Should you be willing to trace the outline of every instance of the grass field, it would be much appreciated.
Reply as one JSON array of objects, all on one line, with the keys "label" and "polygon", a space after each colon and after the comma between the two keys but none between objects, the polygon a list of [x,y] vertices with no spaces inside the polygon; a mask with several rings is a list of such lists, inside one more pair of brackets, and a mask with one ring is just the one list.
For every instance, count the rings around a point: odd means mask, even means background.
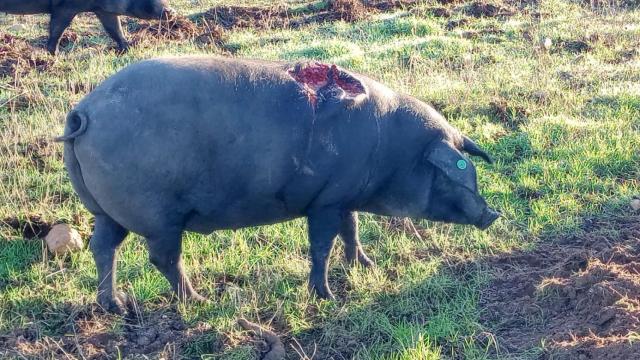
[{"label": "grass field", "polygon": [[[0,358],[154,358],[257,359],[267,349],[263,340],[239,328],[235,321],[241,316],[274,330],[284,340],[288,359],[478,359],[599,358],[599,353],[631,359],[640,354],[640,267],[640,219],[628,204],[640,191],[640,13],[638,2],[609,4],[558,0],[497,3],[497,11],[479,2],[423,3],[370,13],[366,20],[311,23],[295,28],[226,28],[220,41],[207,44],[191,39],[142,38],[128,53],[119,56],[93,16],[81,15],[71,27],[73,33],[56,59],[44,53],[41,36],[46,35],[47,17],[0,15],[0,31],[36,47],[18,71],[0,74],[0,221],[0,327]],[[211,300],[205,304],[179,303],[171,296],[168,282],[149,264],[144,239],[131,234],[119,252],[119,285],[136,301],[136,311],[125,318],[106,314],[95,305],[96,271],[89,249],[54,258],[38,238],[29,238],[20,227],[30,221],[36,227],[63,221],[78,229],[87,243],[93,219],[78,200],[64,170],[61,145],[51,140],[62,133],[66,113],[94,86],[131,62],[160,55],[197,53],[248,58],[295,60],[305,58],[334,63],[375,78],[396,90],[433,104],[449,121],[487,149],[497,161],[493,166],[477,162],[481,192],[504,216],[485,233],[468,227],[361,215],[360,235],[367,254],[378,264],[374,269],[350,268],[343,263],[340,244],[331,259],[330,282],[338,301],[322,301],[309,295],[306,284],[309,269],[306,224],[302,219],[271,226],[219,232],[206,236],[187,234],[184,239],[184,261],[196,288]],[[196,14],[231,1],[176,0],[171,3],[184,15]],[[277,3],[300,13],[313,13],[328,4],[298,0]],[[514,304],[540,309],[520,316]],[[599,302],[593,296],[610,290],[616,295]],[[244,5],[267,6],[270,2],[244,0]],[[512,309],[513,323],[503,321]],[[528,283],[525,293],[513,292]],[[601,279],[585,285],[584,279]],[[570,323],[562,314],[573,314]],[[594,306],[580,308],[585,301]]]}]

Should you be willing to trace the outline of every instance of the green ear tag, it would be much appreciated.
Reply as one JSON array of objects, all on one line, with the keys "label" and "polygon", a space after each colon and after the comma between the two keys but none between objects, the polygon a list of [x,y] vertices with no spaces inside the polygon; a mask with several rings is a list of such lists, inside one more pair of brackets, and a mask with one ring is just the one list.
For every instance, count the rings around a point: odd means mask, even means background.
[{"label": "green ear tag", "polygon": [[463,170],[465,170],[467,167],[467,163],[466,161],[461,159],[462,160],[458,160],[456,164],[458,169]]}]

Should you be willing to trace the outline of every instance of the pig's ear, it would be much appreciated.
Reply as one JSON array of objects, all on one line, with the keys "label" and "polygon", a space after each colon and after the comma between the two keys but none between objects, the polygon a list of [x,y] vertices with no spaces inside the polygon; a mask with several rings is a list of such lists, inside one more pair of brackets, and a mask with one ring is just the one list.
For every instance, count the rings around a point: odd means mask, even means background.
[{"label": "pig's ear", "polygon": [[434,146],[429,148],[425,154],[425,157],[427,161],[445,173],[446,176],[455,182],[466,187],[474,192],[477,190],[475,169],[469,160],[453,146],[447,142],[443,141],[438,141]]},{"label": "pig's ear", "polygon": [[489,164],[493,164],[494,162],[492,158],[474,142],[469,138],[467,136],[463,136],[463,150],[469,154],[473,156],[479,156],[483,159]]}]

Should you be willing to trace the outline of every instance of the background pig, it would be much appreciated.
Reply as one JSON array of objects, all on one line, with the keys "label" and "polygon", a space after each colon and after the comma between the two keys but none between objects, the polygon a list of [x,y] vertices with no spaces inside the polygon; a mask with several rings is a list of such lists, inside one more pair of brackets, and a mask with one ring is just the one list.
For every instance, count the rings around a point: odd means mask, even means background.
[{"label": "background pig", "polygon": [[348,262],[372,265],[361,246],[357,234],[357,210],[391,216],[404,216],[474,225],[484,230],[496,220],[498,213],[489,208],[478,192],[474,167],[463,152],[490,160],[488,155],[444,120],[433,108],[411,97],[398,94],[375,81],[330,65],[312,62],[295,64],[202,57],[150,59],[130,66],[108,79],[80,102],[68,115],[65,133],[65,163],[75,190],[86,207],[95,215],[95,228],[90,244],[98,270],[98,303],[112,311],[121,311],[126,297],[115,289],[115,252],[130,230],[147,238],[151,262],[163,273],[179,296],[201,299],[191,285],[181,263],[181,235],[183,231],[206,232],[275,223],[300,217],[307,217],[311,260],[310,287],[321,297],[332,298],[327,282],[327,262],[337,234],[343,239]]},{"label": "background pig", "polygon": [[174,11],[168,7],[166,0],[1,0],[0,5],[0,12],[5,12],[13,14],[31,14],[46,13],[50,14],[49,39],[47,43],[47,50],[54,55],[57,51],[58,44],[65,29],[69,26],[76,15],[82,12],[94,12],[109,35],[117,44],[119,50],[124,51],[129,47],[123,35],[118,15],[124,15],[146,19],[158,19],[172,15]]}]

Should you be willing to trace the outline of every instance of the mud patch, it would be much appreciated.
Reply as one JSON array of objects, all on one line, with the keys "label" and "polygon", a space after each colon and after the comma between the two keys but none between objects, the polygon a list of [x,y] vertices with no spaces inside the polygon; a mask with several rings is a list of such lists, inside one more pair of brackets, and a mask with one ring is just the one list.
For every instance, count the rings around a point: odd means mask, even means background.
[{"label": "mud patch", "polygon": [[559,46],[564,50],[571,53],[579,53],[586,52],[592,49],[592,46],[588,42],[581,40],[565,40],[560,42]]},{"label": "mud patch", "polygon": [[640,217],[627,217],[613,220],[596,220],[588,223],[582,235],[558,240],[538,246],[535,250],[527,252],[516,252],[491,259],[488,264],[496,273],[496,278],[481,295],[480,301],[483,311],[482,321],[494,330],[499,347],[498,351],[504,355],[521,353],[546,342],[544,358],[565,359],[640,359],[640,342],[631,340],[640,325]]},{"label": "mud patch", "polygon": [[[79,37],[77,33],[71,29],[66,29],[62,35],[61,35],[59,44],[59,48],[66,48],[73,44],[77,42]],[[48,39],[48,35],[44,35],[36,38],[30,41],[29,41],[33,46],[44,49],[46,46]]]},{"label": "mud patch", "polygon": [[291,15],[286,7],[279,5],[270,7],[246,6],[218,6],[210,9],[201,15],[202,19],[210,23],[222,26],[224,29],[243,28],[256,28],[260,29],[275,28],[283,28],[289,25]]},{"label": "mud patch", "polygon": [[53,59],[49,56],[40,50],[35,48],[26,41],[9,34],[0,32],[0,76],[16,77],[21,76],[27,73],[32,69],[39,71],[45,71],[53,64]]},{"label": "mud patch", "polygon": [[46,98],[43,94],[39,92],[24,91],[10,98],[2,105],[6,105],[11,112],[15,112],[29,109],[40,105],[44,102]]},{"label": "mud patch", "polygon": [[364,3],[367,8],[376,9],[382,11],[389,11],[397,9],[406,9],[414,6],[418,4],[418,0],[365,0]]},{"label": "mud patch", "polygon": [[391,11],[397,9],[407,9],[417,4],[417,0],[388,0],[372,1],[350,0],[333,0],[327,2],[326,6],[319,8],[309,7],[305,9],[292,11],[289,7],[281,5],[267,7],[253,6],[218,6],[210,9],[199,16],[203,20],[221,26],[225,29],[243,28],[270,29],[295,28],[310,24],[337,21],[355,22],[368,18],[371,14],[381,11]]},{"label": "mud patch", "polygon": [[514,130],[526,122],[529,114],[528,110],[522,107],[511,104],[505,99],[500,97],[497,97],[492,100],[489,105],[489,112],[492,117],[498,120],[498,122],[510,129]]},{"label": "mud patch", "polygon": [[170,20],[148,21],[142,20],[130,19],[127,25],[129,31],[132,35],[131,43],[136,44],[147,38],[153,38],[167,40],[178,40],[180,41],[193,39],[200,34],[198,27],[186,17],[179,16]]},{"label": "mud patch", "polygon": [[0,353],[10,357],[31,358],[58,358],[109,359],[118,354],[122,357],[151,356],[155,358],[176,358],[183,348],[196,341],[200,347],[205,346],[210,353],[220,352],[225,345],[224,337],[212,331],[208,325],[201,323],[190,326],[184,322],[180,315],[174,311],[158,312],[124,320],[124,324],[118,332],[110,329],[117,318],[104,313],[97,305],[80,308],[71,305],[62,310],[68,317],[60,330],[61,336],[41,336],[40,329],[35,325],[14,331],[8,335],[0,336]]},{"label": "mud patch", "polygon": [[477,1],[470,4],[465,7],[464,12],[468,15],[478,18],[483,17],[500,17],[511,16],[515,14],[515,11],[511,8],[504,5],[481,2],[482,1]]},{"label": "mud patch", "polygon": [[170,20],[152,21],[129,19],[127,27],[132,35],[132,44],[136,45],[150,40],[181,41],[187,41],[192,40],[201,45],[211,45],[220,46],[224,44],[226,34],[222,27],[209,21],[203,20],[198,23],[193,22],[188,18],[182,16],[178,16]]},{"label": "mud patch", "polygon": [[48,140],[44,138],[36,138],[34,142],[18,144],[18,153],[27,159],[35,169],[42,173],[46,172],[46,159],[52,156],[55,152],[53,144]]},{"label": "mud patch", "polygon": [[38,215],[30,215],[25,218],[11,217],[2,219],[0,223],[3,227],[7,227],[19,232],[24,239],[44,238],[54,224],[45,221]]}]

